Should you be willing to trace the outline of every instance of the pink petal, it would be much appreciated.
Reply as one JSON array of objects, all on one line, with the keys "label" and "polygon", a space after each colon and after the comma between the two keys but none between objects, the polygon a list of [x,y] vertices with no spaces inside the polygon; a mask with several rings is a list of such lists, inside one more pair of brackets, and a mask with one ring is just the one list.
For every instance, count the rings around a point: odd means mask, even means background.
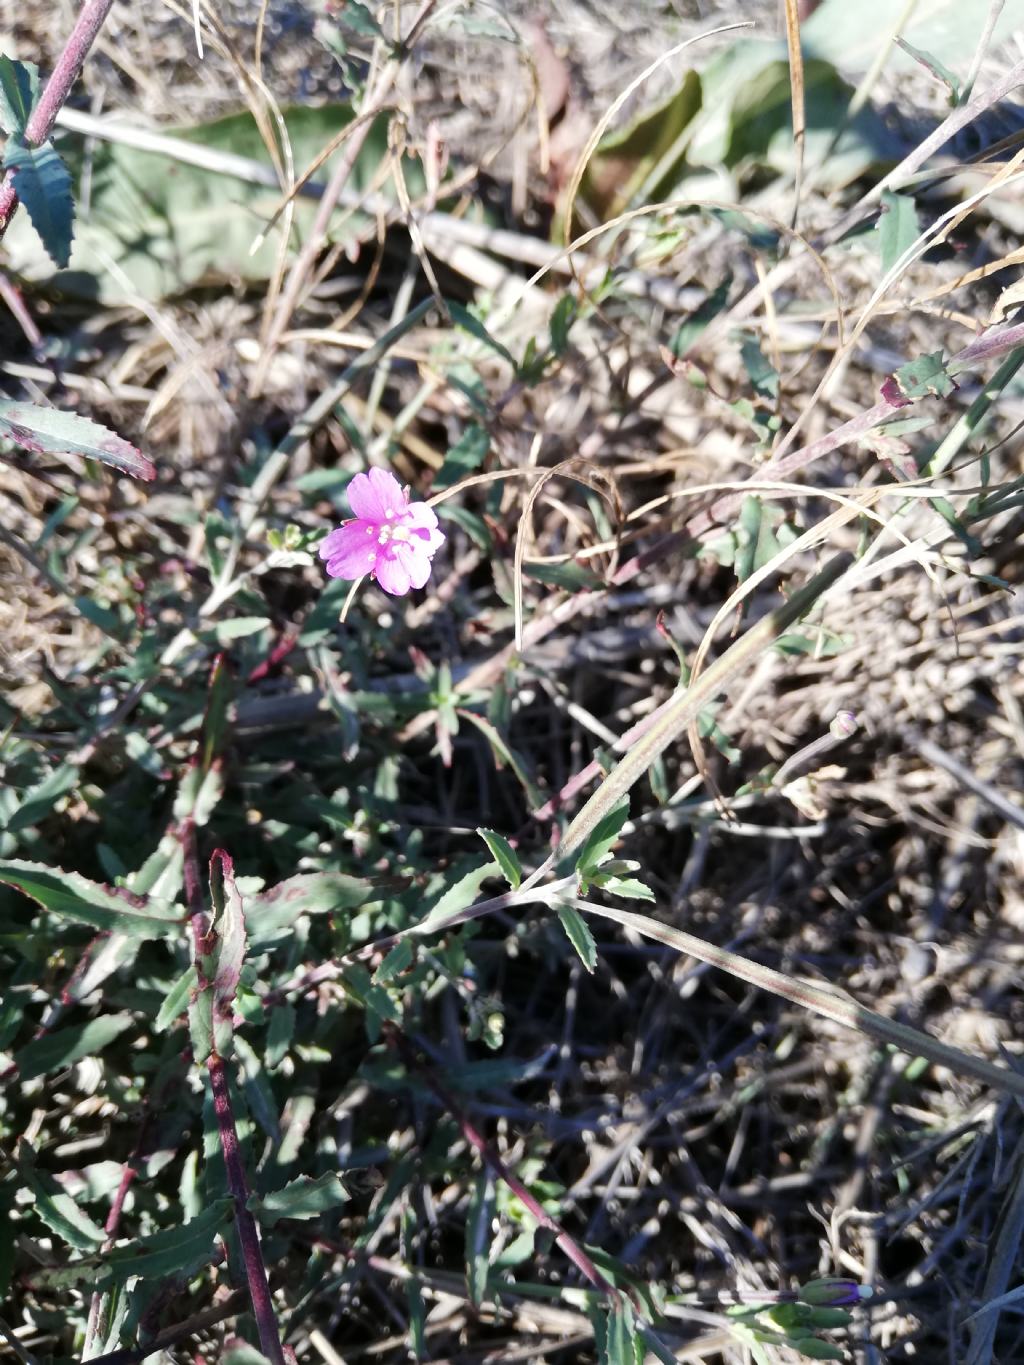
[{"label": "pink petal", "polygon": [[397,596],[405,596],[412,586],[421,586],[429,574],[429,561],[427,565],[427,572],[418,583],[414,583],[410,562],[411,557],[409,545],[399,543],[390,545],[379,555],[374,571],[374,576],[379,585],[388,593]]},{"label": "pink petal", "polygon": [[378,554],[376,528],[365,521],[355,520],[346,523],[329,534],[319,548],[319,556],[327,561],[327,572],[329,576],[348,579],[354,579],[369,573],[374,569]]},{"label": "pink petal", "polygon": [[414,534],[413,545],[418,549],[425,549],[429,555],[433,555],[445,541],[446,537],[439,529],[437,517],[432,508],[424,503],[414,503],[407,506],[401,523]]},{"label": "pink petal", "polygon": [[348,486],[347,493],[350,505],[355,516],[380,525],[396,520],[407,507],[407,499],[397,480],[390,472],[373,467],[367,474],[356,474]]}]

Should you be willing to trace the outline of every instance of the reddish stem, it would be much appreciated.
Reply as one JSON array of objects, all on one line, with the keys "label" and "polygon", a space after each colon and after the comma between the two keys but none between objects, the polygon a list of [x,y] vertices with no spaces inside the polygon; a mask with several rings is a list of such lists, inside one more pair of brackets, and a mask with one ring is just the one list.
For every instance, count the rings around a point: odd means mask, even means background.
[{"label": "reddish stem", "polygon": [[207,1061],[213,1096],[214,1107],[227,1174],[229,1187],[235,1203],[235,1223],[245,1267],[251,1301],[263,1353],[275,1365],[286,1365],[255,1220],[248,1208],[249,1191],[237,1135],[224,1059],[214,1051]]},{"label": "reddish stem", "polygon": [[571,1236],[543,1207],[522,1182],[512,1172],[476,1129],[455,1098],[431,1070],[420,1061],[408,1040],[396,1027],[391,1026],[388,1031],[404,1062],[422,1078],[440,1102],[455,1118],[465,1139],[494,1173],[519,1199],[538,1223],[555,1235],[555,1241],[591,1284],[604,1294],[617,1298],[618,1292],[597,1267],[581,1246]]},{"label": "reddish stem", "polygon": [[[24,142],[35,147],[46,141],[53,129],[57,115],[67,100],[73,86],[81,72],[85,59],[113,5],[113,0],[85,0],[83,7],[39,101],[30,116],[24,132]],[[7,173],[0,187],[0,237],[6,230],[18,203],[12,174]]]},{"label": "reddish stem", "polygon": [[[283,1350],[255,1220],[247,1205],[250,1195],[231,1102],[228,1076],[224,1058],[214,1049],[207,1060],[214,1108],[229,1187],[235,1206],[235,1222],[262,1351],[272,1365],[287,1365]],[[190,816],[183,821],[179,833],[183,854],[184,890],[193,933],[196,964],[200,968],[198,990],[213,991],[213,983],[204,979],[200,963],[206,944],[210,923],[204,900],[194,822]],[[230,871],[230,861],[220,849],[213,855],[220,858],[222,869]]]}]

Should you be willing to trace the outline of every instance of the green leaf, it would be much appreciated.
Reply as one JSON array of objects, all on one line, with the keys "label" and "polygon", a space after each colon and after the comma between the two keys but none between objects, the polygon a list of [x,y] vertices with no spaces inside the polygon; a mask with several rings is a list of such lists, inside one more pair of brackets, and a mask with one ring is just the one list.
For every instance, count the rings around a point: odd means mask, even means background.
[{"label": "green leaf", "polygon": [[621,830],[629,815],[629,798],[623,797],[599,820],[587,838],[580,851],[577,860],[577,868],[581,876],[596,868],[618,840]]},{"label": "green leaf", "polygon": [[408,884],[405,878],[358,878],[335,872],[300,873],[246,899],[246,923],[252,945],[263,947],[274,941],[293,926],[300,916],[361,908],[380,903],[385,897],[404,888]]},{"label": "green leaf", "polygon": [[476,832],[484,841],[512,889],[518,888],[522,879],[522,867],[517,854],[508,841],[503,835],[479,826]]},{"label": "green leaf", "polygon": [[136,939],[150,939],[180,934],[182,913],[180,909],[155,899],[148,899],[122,889],[114,889],[93,882],[77,873],[65,871],[26,861],[9,859],[0,861],[0,881],[16,887],[54,913],[95,928],[116,930]]},{"label": "green leaf", "polygon": [[176,821],[190,819],[198,827],[206,824],[223,794],[224,782],[220,769],[216,765],[206,769],[197,761],[193,761],[180,784],[173,807],[173,814]]},{"label": "green leaf", "polygon": [[572,906],[563,904],[556,907],[563,929],[588,972],[593,974],[597,961],[597,949],[595,940],[588,926],[580,913]]},{"label": "green leaf", "polygon": [[105,1256],[104,1277],[123,1282],[133,1275],[149,1281],[171,1276],[188,1278],[209,1265],[217,1236],[226,1228],[232,1217],[233,1201],[229,1196],[216,1200],[189,1222],[145,1237],[130,1246],[117,1248]]},{"label": "green leaf", "polygon": [[45,1035],[27,1044],[13,1055],[23,1080],[28,1080],[67,1066],[83,1057],[98,1054],[112,1041],[133,1024],[133,1017],[127,1013],[113,1015],[104,1015],[83,1025],[68,1027]]},{"label": "green leaf", "polygon": [[452,319],[456,326],[464,330],[515,367],[515,359],[509,350],[489,332],[483,322],[467,308],[449,300],[447,304]]},{"label": "green leaf", "polygon": [[931,395],[946,397],[956,389],[957,385],[947,372],[943,359],[943,352],[939,350],[919,357],[896,370],[894,377],[901,393],[909,400],[916,400]]},{"label": "green leaf", "polygon": [[399,942],[386,956],[381,964],[374,973],[372,979],[375,984],[384,984],[391,981],[406,970],[411,965],[414,955],[412,940],[407,938]]},{"label": "green leaf", "polygon": [[751,384],[758,396],[773,403],[779,396],[779,375],[762,351],[759,341],[754,336],[746,336],[740,341],[741,358]]},{"label": "green leaf", "polygon": [[248,1207],[264,1225],[271,1226],[281,1218],[302,1219],[312,1218],[347,1201],[348,1195],[337,1174],[331,1172],[314,1179],[304,1175],[292,1181],[282,1189],[260,1197],[254,1196],[249,1199]]},{"label": "green leaf", "polygon": [[716,316],[720,314],[727,305],[733,279],[732,274],[727,274],[696,310],[680,323],[670,342],[669,349],[676,358],[683,358],[692,350],[699,338]]},{"label": "green leaf", "polygon": [[235,879],[232,859],[219,849],[210,861],[210,882],[211,898],[214,910],[212,928],[216,938],[216,963],[213,984],[215,1001],[219,1010],[231,1015],[246,950],[246,928],[242,902]]},{"label": "green leaf", "polygon": [[154,1021],[153,1028],[159,1032],[164,1031],[179,1018],[186,1008],[192,993],[198,987],[198,978],[195,966],[191,964],[167,993]]},{"label": "green leaf", "polygon": [[911,197],[886,191],[881,196],[882,212],[877,227],[883,274],[887,273],[920,236],[915,200]]},{"label": "green leaf", "polygon": [[476,471],[482,464],[490,448],[490,437],[488,432],[478,424],[470,424],[456,443],[449,448],[441,468],[434,479],[433,488],[439,491],[447,488]]},{"label": "green leaf", "polygon": [[499,865],[493,861],[489,861],[476,867],[456,881],[439,899],[427,913],[418,926],[420,932],[428,932],[432,925],[444,922],[448,918],[471,905],[476,898],[482,883],[490,878],[500,874]]},{"label": "green leaf", "polygon": [[484,1170],[477,1178],[468,1204],[465,1233],[467,1277],[470,1302],[479,1310],[486,1295],[492,1220],[494,1211],[494,1194],[493,1181],[489,1172]]},{"label": "green leaf", "polygon": [[20,137],[24,132],[39,93],[40,84],[38,67],[33,63],[13,60],[5,55],[0,54],[0,128],[11,137]]},{"label": "green leaf", "polygon": [[736,529],[735,572],[741,583],[770,561],[786,546],[796,540],[798,532],[786,523],[780,510],[765,503],[755,495],[748,495],[743,499]]},{"label": "green leaf", "polygon": [[123,472],[144,480],[155,479],[156,467],[135,447],[101,425],[76,414],[38,405],[2,400],[0,404],[0,437],[5,437],[25,449],[38,453],[73,454],[100,460]]},{"label": "green leaf", "polygon": [[[274,227],[254,252],[254,240],[280,208],[280,183],[253,115],[243,111],[192,128],[159,130],[181,144],[181,159],[99,140],[90,150],[91,190],[88,207],[81,210],[68,270],[54,275],[30,227],[18,214],[3,240],[10,270],[33,280],[45,279],[62,291],[118,305],[139,297],[156,302],[197,285],[264,281],[273,275],[287,219]],[[282,114],[298,175],[352,121],[352,107],[338,103],[286,108]],[[389,157],[387,113],[373,121],[344,188],[356,203],[367,190],[394,198],[390,176],[378,188],[374,180]],[[359,242],[370,221],[364,212],[334,214],[330,229],[331,242],[341,246]],[[312,198],[301,196],[295,200],[292,241],[298,245],[308,234],[320,206]],[[410,155],[402,158],[403,173],[414,203],[426,186],[421,161]],[[84,144],[72,135],[61,146],[76,174],[84,159]],[[349,147],[341,146],[315,174],[314,182],[325,186]],[[256,180],[235,179],[228,170],[239,159],[253,166]],[[210,160],[211,168],[187,163],[186,157]],[[116,273],[106,265],[116,261]]]},{"label": "green leaf", "polygon": [[582,564],[571,562],[556,564],[538,563],[527,561],[523,563],[523,572],[525,576],[552,586],[563,588],[569,591],[594,591],[604,586],[603,581],[599,575]]},{"label": "green leaf", "polygon": [[18,808],[7,821],[6,828],[10,833],[16,833],[37,824],[53,812],[58,801],[78,784],[80,770],[76,764],[62,763],[55,768],[44,780],[25,793]]},{"label": "green leaf", "polygon": [[39,146],[30,146],[15,136],[8,141],[4,156],[5,168],[13,174],[14,186],[47,253],[58,268],[67,267],[70,257],[74,223],[74,208],[71,191],[71,178],[67,168],[50,140]]},{"label": "green leaf", "polygon": [[48,1228],[76,1251],[93,1252],[105,1241],[105,1233],[49,1175],[35,1170],[35,1153],[29,1144],[23,1140],[18,1147],[17,1162],[19,1173],[25,1185],[33,1194],[37,1213]]},{"label": "green leaf", "polygon": [[222,645],[228,645],[237,639],[246,637],[258,633],[271,625],[270,619],[266,617],[247,616],[234,618],[218,623],[215,628],[216,641]]}]

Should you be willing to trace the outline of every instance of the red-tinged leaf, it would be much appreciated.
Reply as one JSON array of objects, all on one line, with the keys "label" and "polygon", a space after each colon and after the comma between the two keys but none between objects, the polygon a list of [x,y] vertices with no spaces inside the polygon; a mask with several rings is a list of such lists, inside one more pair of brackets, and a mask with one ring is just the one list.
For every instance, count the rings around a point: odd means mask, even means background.
[{"label": "red-tinged leaf", "polygon": [[242,902],[234,877],[233,861],[224,850],[218,849],[212,855],[210,865],[210,886],[214,915],[213,928],[217,936],[217,959],[213,985],[216,1005],[221,1012],[231,1013],[246,950],[246,931]]},{"label": "red-tinged leaf", "polygon": [[880,389],[881,398],[895,408],[910,406],[913,402],[903,394],[895,377],[891,376],[885,380]]},{"label": "red-tinged leaf", "polygon": [[0,404],[0,437],[6,437],[21,447],[37,453],[74,454],[100,460],[125,473],[144,480],[155,479],[156,469],[152,462],[135,447],[105,427],[77,414],[33,404],[2,400]]}]

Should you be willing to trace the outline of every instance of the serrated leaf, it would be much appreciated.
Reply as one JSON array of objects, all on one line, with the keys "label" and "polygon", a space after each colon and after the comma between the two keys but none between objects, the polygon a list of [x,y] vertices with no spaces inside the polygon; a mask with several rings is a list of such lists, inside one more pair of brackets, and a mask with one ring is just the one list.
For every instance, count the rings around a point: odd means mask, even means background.
[{"label": "serrated leaf", "polygon": [[431,908],[418,926],[420,932],[428,932],[431,926],[442,922],[472,904],[485,880],[500,874],[499,865],[492,860],[478,866],[463,876],[450,887]]},{"label": "serrated leaf", "polygon": [[588,972],[593,973],[597,962],[597,949],[595,940],[588,926],[582,916],[573,906],[561,905],[556,907],[563,929]]},{"label": "serrated leaf", "polygon": [[103,426],[77,414],[38,405],[2,400],[0,404],[0,437],[5,437],[24,448],[37,453],[74,454],[100,460],[123,472],[144,480],[155,479],[156,467],[138,449]]},{"label": "serrated leaf", "polygon": [[877,227],[883,274],[887,273],[912,245],[920,234],[915,202],[911,197],[887,191],[881,195],[882,212]]},{"label": "serrated leaf", "polygon": [[190,1277],[209,1264],[216,1238],[232,1218],[233,1199],[226,1197],[215,1201],[188,1223],[164,1230],[142,1239],[130,1246],[116,1248],[105,1257],[104,1279],[111,1278],[121,1283],[133,1275],[149,1281],[169,1276]]},{"label": "serrated leaf", "polygon": [[387,896],[403,889],[408,884],[405,878],[358,878],[335,872],[300,873],[246,899],[246,923],[252,945],[263,947],[291,928],[300,916],[361,908],[378,903]]},{"label": "serrated leaf", "polygon": [[159,1032],[165,1031],[185,1011],[193,991],[198,987],[198,979],[195,966],[191,964],[167,993],[154,1021],[154,1029]]},{"label": "serrated leaf", "polygon": [[522,880],[522,868],[518,856],[506,838],[497,832],[481,827],[476,831],[485,843],[509,884],[514,889],[518,888]]},{"label": "serrated leaf", "polygon": [[11,137],[22,136],[38,96],[40,84],[38,67],[33,63],[13,60],[7,56],[0,54],[0,128]]},{"label": "serrated leaf", "polygon": [[75,1250],[93,1253],[105,1240],[104,1232],[49,1175],[35,1170],[35,1151],[23,1140],[18,1146],[17,1163],[20,1176],[34,1196],[36,1211],[48,1228]]},{"label": "serrated leaf", "polygon": [[91,881],[78,873],[64,871],[28,861],[8,859],[0,861],[0,881],[16,887],[54,913],[95,928],[116,930],[136,939],[149,939],[174,935],[180,931],[182,913],[179,908],[154,899],[148,899],[122,889],[114,889]]},{"label": "serrated leaf", "polygon": [[648,901],[655,901],[654,893],[643,883],[637,879],[615,875],[606,876],[599,872],[590,874],[589,880],[594,885],[599,887],[609,894],[631,899],[638,899]]},{"label": "serrated leaf", "polygon": [[918,357],[896,370],[893,376],[902,395],[908,400],[912,401],[931,395],[946,397],[956,389],[957,385],[945,368],[943,354],[941,350]]},{"label": "serrated leaf", "polygon": [[176,821],[189,819],[198,827],[207,823],[223,792],[224,784],[220,767],[214,766],[206,770],[195,761],[189,768],[180,784],[173,807],[173,814]]},{"label": "serrated leaf", "polygon": [[104,1015],[83,1025],[64,1028],[45,1035],[27,1044],[13,1055],[22,1079],[28,1080],[67,1066],[83,1057],[97,1054],[134,1022],[129,1013]]},{"label": "serrated leaf", "polygon": [[67,267],[70,257],[74,223],[74,207],[72,198],[70,173],[50,140],[38,146],[29,146],[18,136],[8,140],[4,155],[5,168],[13,175],[14,187],[47,253],[58,268]]},{"label": "serrated leaf", "polygon": [[302,1219],[312,1218],[347,1201],[349,1196],[337,1174],[330,1172],[315,1179],[302,1175],[280,1190],[269,1193],[261,1197],[253,1196],[248,1200],[248,1208],[265,1226],[271,1226],[281,1218]]}]

